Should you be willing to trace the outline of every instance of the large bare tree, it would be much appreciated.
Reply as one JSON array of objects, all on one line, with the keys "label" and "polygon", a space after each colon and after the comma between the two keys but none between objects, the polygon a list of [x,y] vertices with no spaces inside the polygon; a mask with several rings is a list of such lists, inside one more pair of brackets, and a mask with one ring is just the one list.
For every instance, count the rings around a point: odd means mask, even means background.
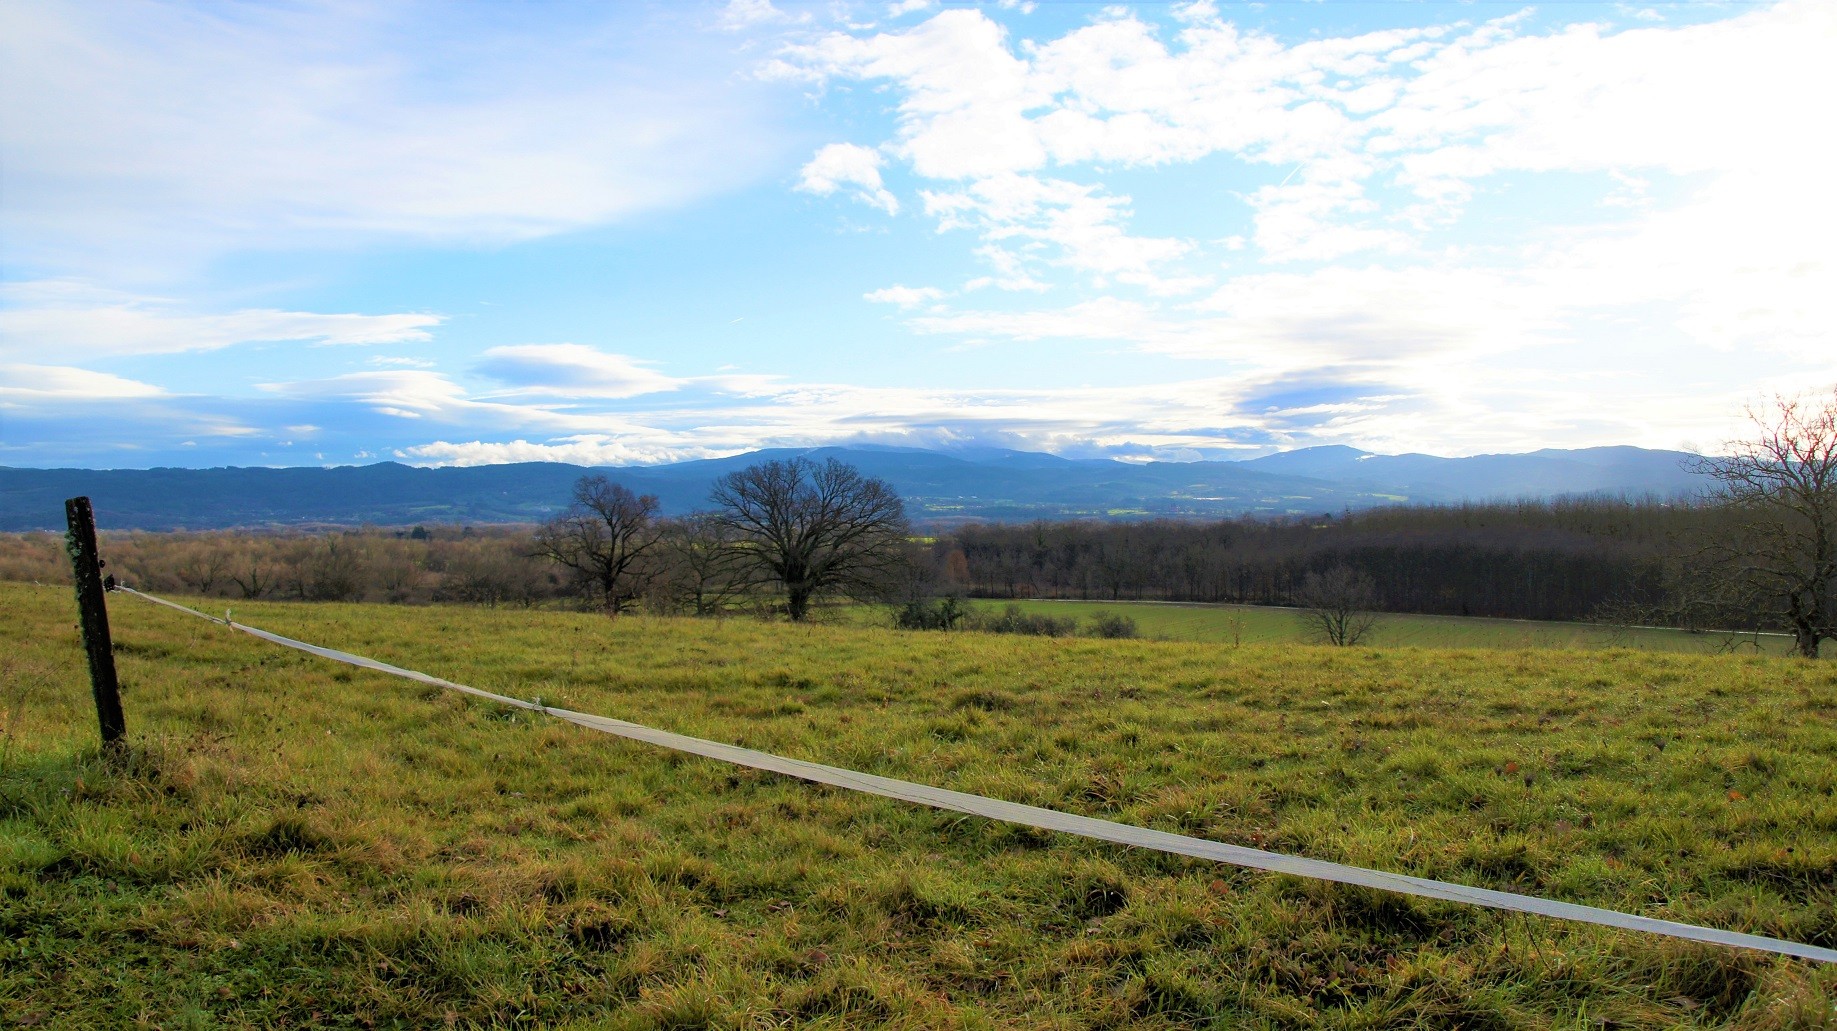
[{"label": "large bare tree", "polygon": [[1377,591],[1371,576],[1340,563],[1324,571],[1307,573],[1296,595],[1300,619],[1305,633],[1314,640],[1337,646],[1349,647],[1357,644],[1371,633],[1379,621]]},{"label": "large bare tree", "polygon": [[786,593],[788,615],[794,621],[804,621],[812,598],[825,593],[879,594],[893,581],[906,558],[904,544],[909,531],[901,499],[885,481],[862,476],[854,467],[831,458],[820,465],[803,458],[757,464],[719,478],[710,496],[720,517],[737,536],[752,583],[780,585]]},{"label": "large bare tree", "polygon": [[536,553],[564,566],[614,616],[642,593],[643,581],[638,561],[658,542],[660,527],[654,518],[660,504],[654,495],[640,495],[598,474],[583,477],[575,483],[571,507],[538,528],[533,539]]},{"label": "large bare tree", "polygon": [[1710,495],[1736,515],[1735,531],[1710,544],[1706,550],[1722,602],[1750,612],[1773,612],[1793,636],[1798,655],[1817,658],[1822,640],[1837,638],[1837,390],[1827,398],[1775,397],[1769,406],[1748,410],[1756,430],[1752,437],[1728,444],[1729,455],[1701,459],[1696,467],[1715,481]]}]

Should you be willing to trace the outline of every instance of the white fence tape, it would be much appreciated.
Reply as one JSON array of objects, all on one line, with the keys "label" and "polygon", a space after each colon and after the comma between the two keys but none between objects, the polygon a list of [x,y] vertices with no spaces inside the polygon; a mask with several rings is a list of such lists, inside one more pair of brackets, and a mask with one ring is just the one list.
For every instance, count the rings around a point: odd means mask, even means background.
[{"label": "white fence tape", "polygon": [[922,805],[1125,845],[1221,862],[1254,869],[1361,886],[1415,896],[1650,933],[1718,945],[1751,949],[1828,963],[1837,963],[1837,950],[1807,944],[1671,921],[1553,900],[1293,856],[1138,827],[823,765],[672,733],[621,720],[555,708],[470,687],[350,653],[302,642],[204,613],[122,586],[117,590],[218,623],[271,642],[328,659],[433,685],[558,718],[591,729],[737,765]]}]

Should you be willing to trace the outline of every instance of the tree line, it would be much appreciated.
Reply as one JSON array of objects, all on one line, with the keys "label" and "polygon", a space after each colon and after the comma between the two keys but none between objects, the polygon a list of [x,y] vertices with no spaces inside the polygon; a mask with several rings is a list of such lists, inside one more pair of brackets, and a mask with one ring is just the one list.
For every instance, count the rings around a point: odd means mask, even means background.
[{"label": "tree line", "polygon": [[1690,540],[1707,533],[1723,516],[1708,505],[1650,499],[1574,498],[1547,501],[1400,507],[1302,517],[1194,522],[977,524],[960,527],[939,542],[938,575],[975,597],[1185,601],[1275,605],[1297,605],[1308,578],[1343,567],[1362,573],[1377,585],[1380,606],[1394,611],[1549,620],[1583,620],[1616,599],[1659,609],[1667,603]]},{"label": "tree line", "polygon": [[[1723,457],[1702,460],[1707,489],[1697,500],[1593,497],[1384,508],[1296,518],[1106,523],[1087,521],[963,525],[937,537],[914,537],[895,490],[837,460],[765,462],[721,477],[710,492],[710,509],[679,518],[660,519],[658,501],[596,474],[577,481],[569,509],[538,527],[375,529],[280,535],[242,533],[105,535],[111,573],[149,589],[218,597],[536,605],[570,601],[619,613],[634,607],[702,616],[751,609],[803,620],[823,597],[903,602],[912,626],[955,625],[952,607],[924,608],[954,597],[1149,600],[1295,605],[1316,612],[1325,638],[1349,644],[1372,611],[1737,629],[1784,629],[1808,658],[1837,633],[1837,395],[1821,404],[1785,398],[1754,416],[1756,434]],[[66,580],[60,539],[47,533],[0,536],[0,578]]]},{"label": "tree line", "polygon": [[[1692,603],[1696,541],[1726,539],[1741,520],[1713,503],[1597,498],[1381,509],[1300,518],[1106,523],[1084,521],[962,525],[936,537],[914,537],[900,519],[868,520],[874,531],[830,542],[793,526],[793,511],[740,495],[745,518],[713,509],[679,518],[659,518],[655,502],[601,477],[577,483],[573,507],[543,526],[344,528],[310,532],[104,533],[109,572],[146,589],[222,598],[533,606],[558,604],[696,615],[769,608],[804,616],[822,595],[904,601],[921,598],[1148,600],[1294,605],[1308,601],[1308,578],[1350,568],[1375,586],[1369,609],[1562,621],[1646,612],[1653,623],[1730,622]],[[0,537],[0,579],[62,581],[69,575],[60,537],[48,532]],[[883,483],[875,496],[884,517],[894,513]],[[1756,601],[1748,624],[1764,619],[1766,605]],[[753,484],[783,493],[784,483]]]}]

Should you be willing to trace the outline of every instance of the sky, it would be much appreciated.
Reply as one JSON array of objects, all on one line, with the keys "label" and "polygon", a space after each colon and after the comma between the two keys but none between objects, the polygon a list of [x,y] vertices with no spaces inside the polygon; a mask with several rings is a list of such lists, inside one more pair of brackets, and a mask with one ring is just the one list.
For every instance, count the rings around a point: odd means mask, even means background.
[{"label": "sky", "polygon": [[1831,197],[1837,5],[1824,0],[1676,3],[1324,2],[798,2],[101,4],[11,0],[0,7],[0,466],[108,468],[561,462],[630,466],[825,443],[1000,448],[1133,460],[1237,459],[1323,444],[1451,456],[1607,445],[1708,449],[1743,435],[1743,407],[1837,382],[1837,202]]}]

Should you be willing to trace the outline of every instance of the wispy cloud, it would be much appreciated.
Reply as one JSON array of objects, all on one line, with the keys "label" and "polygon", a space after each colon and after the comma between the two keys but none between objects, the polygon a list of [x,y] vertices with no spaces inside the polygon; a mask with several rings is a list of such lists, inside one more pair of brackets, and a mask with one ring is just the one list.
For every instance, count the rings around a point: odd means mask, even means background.
[{"label": "wispy cloud", "polygon": [[41,401],[49,399],[77,399],[98,401],[165,396],[166,392],[160,387],[114,375],[70,367],[22,364],[0,364],[0,403],[8,401]]},{"label": "wispy cloud", "polygon": [[1306,4],[1275,17],[1250,4],[1113,5],[1023,14],[1028,5],[709,3],[519,8],[91,6],[53,0],[7,10],[0,48],[7,186],[0,208],[0,397],[9,459],[188,451],[198,461],[289,461],[287,448],[458,463],[550,456],[570,461],[653,462],[785,443],[984,441],[1064,453],[1195,457],[1314,442],[1454,453],[1564,445],[1719,440],[1716,418],[1764,389],[1837,380],[1837,205],[1830,204],[1820,106],[1837,7],[1814,0],[1670,10],[1501,11],[1386,5],[1368,18],[1404,27],[1341,33]]},{"label": "wispy cloud", "polygon": [[624,355],[609,353],[576,343],[501,346],[486,350],[477,371],[510,386],[515,393],[573,397],[624,398],[678,389],[682,382],[665,376]]},{"label": "wispy cloud", "polygon": [[292,341],[331,345],[378,345],[429,340],[442,316],[422,313],[367,314],[298,312],[269,309],[246,309],[223,312],[193,312],[177,301],[104,290],[66,280],[8,284],[0,294],[0,356],[31,358],[55,354],[67,360],[86,360],[113,356],[170,354],[216,350],[244,343]]},{"label": "wispy cloud", "polygon": [[[0,125],[8,182],[0,233],[13,268],[101,267],[153,280],[228,250],[405,239],[467,244],[521,239],[600,224],[708,195],[761,174],[778,144],[766,130],[770,116],[746,81],[721,74],[736,59],[677,20],[695,17],[692,11],[581,8],[552,12],[572,24],[551,34],[523,31],[492,8],[384,5],[204,6],[164,3],[101,6],[55,2],[10,7],[0,39],[0,94],[17,99]],[[614,14],[652,19],[646,31],[596,22]],[[734,7],[733,11],[770,12],[769,2]]]}]

